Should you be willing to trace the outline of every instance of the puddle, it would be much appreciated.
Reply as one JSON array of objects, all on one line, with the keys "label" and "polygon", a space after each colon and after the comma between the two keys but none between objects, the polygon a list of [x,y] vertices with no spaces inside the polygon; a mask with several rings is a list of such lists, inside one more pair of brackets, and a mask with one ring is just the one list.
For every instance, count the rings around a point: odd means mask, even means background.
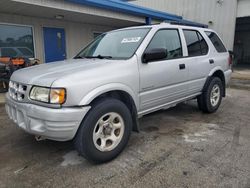
[{"label": "puddle", "polygon": [[63,166],[76,165],[83,163],[85,160],[84,158],[77,153],[78,152],[74,150],[69,152],[63,156],[64,161],[61,164],[61,166]]}]

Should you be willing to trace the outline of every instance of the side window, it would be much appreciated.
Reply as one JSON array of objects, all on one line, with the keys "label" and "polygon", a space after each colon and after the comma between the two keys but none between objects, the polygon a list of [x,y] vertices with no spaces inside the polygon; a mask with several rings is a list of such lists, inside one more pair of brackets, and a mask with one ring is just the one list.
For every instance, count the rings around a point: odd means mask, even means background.
[{"label": "side window", "polygon": [[204,38],[203,38],[199,32],[192,30],[183,30],[187,45],[188,51],[188,55],[191,56],[199,56],[204,55],[208,53],[208,46]]},{"label": "side window", "polygon": [[201,35],[201,34],[197,32],[200,42],[200,44],[202,55],[206,55],[208,52],[208,46],[205,40]]},{"label": "side window", "polygon": [[206,34],[209,38],[213,44],[217,51],[218,52],[220,53],[227,52],[226,48],[225,47],[220,39],[215,33],[211,32],[205,32]]},{"label": "side window", "polygon": [[174,29],[163,29],[165,30],[160,30],[156,33],[148,46],[146,50],[150,50],[156,48],[165,48],[167,51],[167,58],[165,59],[173,59],[183,57],[182,50],[181,41],[180,39],[178,30]]}]

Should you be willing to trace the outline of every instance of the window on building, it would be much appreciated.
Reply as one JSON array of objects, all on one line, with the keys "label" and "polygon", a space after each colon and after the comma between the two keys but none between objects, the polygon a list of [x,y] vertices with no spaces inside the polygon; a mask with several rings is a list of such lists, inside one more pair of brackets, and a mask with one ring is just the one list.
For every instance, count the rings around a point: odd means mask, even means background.
[{"label": "window on building", "polygon": [[3,57],[19,57],[30,58],[34,57],[34,51],[33,34],[32,27],[27,26],[11,25],[4,24],[0,24],[0,56]]},{"label": "window on building", "polygon": [[220,53],[227,52],[226,48],[225,47],[220,39],[216,34],[217,33],[211,32],[205,32],[210,39],[217,51],[218,52]]},{"label": "window on building", "polygon": [[183,30],[186,41],[188,50],[188,55],[191,56],[199,56],[207,54],[208,50],[208,46],[206,42],[199,32],[192,30]]},{"label": "window on building", "polygon": [[179,35],[178,30],[172,29],[168,29],[164,30],[161,30],[157,32],[151,41],[147,49],[148,50],[156,48],[165,48],[167,51],[167,58],[165,59],[170,59],[179,58],[183,56],[182,52],[182,48],[180,39]]}]

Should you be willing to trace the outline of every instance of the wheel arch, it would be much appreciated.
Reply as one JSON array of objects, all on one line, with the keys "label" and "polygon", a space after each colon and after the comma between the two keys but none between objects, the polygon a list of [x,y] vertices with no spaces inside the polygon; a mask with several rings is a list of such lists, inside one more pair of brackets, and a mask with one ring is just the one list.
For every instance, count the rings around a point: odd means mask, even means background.
[{"label": "wheel arch", "polygon": [[92,104],[97,102],[105,97],[113,98],[117,99],[121,101],[127,106],[131,113],[133,122],[133,131],[139,132],[139,126],[137,114],[138,104],[138,100],[135,95],[133,91],[127,86],[119,84],[112,85],[112,87],[111,88],[109,83],[109,85],[102,86],[97,88],[89,93],[81,100],[80,105],[89,105],[91,106]]},{"label": "wheel arch", "polygon": [[226,95],[226,87],[225,76],[223,70],[220,68],[216,68],[212,70],[206,80],[205,84],[203,88],[203,91],[206,89],[212,77],[217,77],[221,79],[223,87],[223,95],[221,96],[225,97]]}]

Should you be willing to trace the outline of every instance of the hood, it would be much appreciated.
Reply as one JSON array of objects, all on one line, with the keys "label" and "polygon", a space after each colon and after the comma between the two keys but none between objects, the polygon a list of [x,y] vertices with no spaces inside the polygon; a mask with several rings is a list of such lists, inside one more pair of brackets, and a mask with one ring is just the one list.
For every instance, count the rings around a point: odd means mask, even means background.
[{"label": "hood", "polygon": [[102,65],[104,65],[111,60],[99,59],[71,59],[69,60],[61,61],[34,66],[18,70],[13,73],[11,77],[11,80],[25,84],[33,85],[37,85],[41,86],[50,87],[54,81],[60,78],[70,75],[70,74],[88,70],[93,69]]}]

